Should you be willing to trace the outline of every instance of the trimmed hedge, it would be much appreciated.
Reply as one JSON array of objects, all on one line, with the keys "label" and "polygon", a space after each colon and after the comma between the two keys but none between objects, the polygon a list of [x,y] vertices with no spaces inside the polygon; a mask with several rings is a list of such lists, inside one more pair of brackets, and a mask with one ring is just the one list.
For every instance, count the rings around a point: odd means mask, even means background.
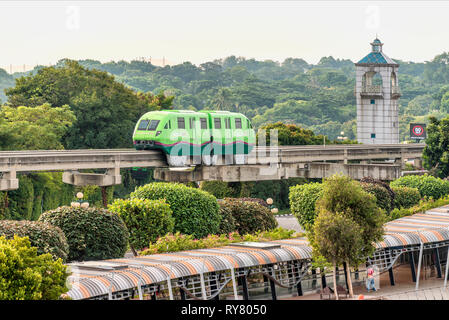
[{"label": "trimmed hedge", "polygon": [[37,254],[41,254],[50,253],[55,260],[61,258],[64,263],[68,259],[69,247],[65,235],[61,229],[48,223],[35,221],[26,221],[0,220],[0,236],[4,236],[8,239],[13,239],[15,235],[22,237],[28,237],[33,247],[37,247]]},{"label": "trimmed hedge", "polygon": [[137,198],[154,200],[165,199],[172,210],[175,221],[174,231],[193,235],[198,238],[206,236],[209,234],[216,234],[219,230],[221,217],[219,213],[219,206],[216,198],[212,195],[200,189],[188,187],[182,184],[174,183],[157,182],[138,187],[130,196],[132,199]]},{"label": "trimmed hedge", "polygon": [[322,193],[322,183],[309,183],[307,184],[297,185],[290,188],[289,198],[290,200],[290,209],[293,215],[295,215],[299,223],[305,230],[309,230],[313,225],[316,216],[315,207],[316,201],[321,197]]},{"label": "trimmed hedge", "polygon": [[404,176],[390,183],[392,187],[404,186],[407,187],[416,188],[419,190],[421,197],[426,197],[430,198],[437,199],[441,198],[449,194],[449,181],[448,181],[428,175],[419,176],[413,175]]},{"label": "trimmed hedge", "polygon": [[246,197],[242,198],[238,198],[238,200],[242,201],[246,201],[253,202],[257,203],[265,207],[269,207],[269,206],[266,201],[266,200],[258,198],[255,198]]},{"label": "trimmed hedge", "polygon": [[200,189],[209,193],[215,196],[216,198],[221,199],[228,197],[233,197],[235,194],[235,190],[231,187],[230,187],[228,183],[223,181],[202,181],[200,184]]},{"label": "trimmed hedge", "polygon": [[236,243],[245,241],[260,242],[271,241],[299,237],[293,230],[289,230],[281,228],[277,228],[269,231],[260,232],[253,234],[249,234],[241,235],[237,232],[227,234],[215,235],[210,235],[201,239],[196,239],[191,235],[184,235],[179,233],[173,234],[168,234],[158,239],[156,243],[150,243],[149,248],[139,253],[142,255],[158,254],[160,253],[209,248],[215,248],[228,245],[232,243]]},{"label": "trimmed hedge", "polygon": [[103,259],[122,258],[127,250],[128,239],[129,235],[123,220],[116,214],[108,211],[104,209],[91,207],[86,209],[78,207],[77,208],[65,206],[43,213],[39,219],[40,221],[47,222],[62,229],[67,239],[69,246],[69,252],[68,261],[105,260]]},{"label": "trimmed hedge", "polygon": [[392,189],[395,193],[395,208],[408,208],[412,207],[420,202],[421,198],[420,191],[416,188],[405,187],[401,187],[397,186],[399,187],[392,187]]},{"label": "trimmed hedge", "polygon": [[0,300],[56,300],[64,293],[68,291],[66,281],[68,276],[67,267],[63,264],[61,259],[54,261],[50,254],[38,255],[36,247],[32,247],[28,237],[21,238],[16,235],[13,239],[0,238]]},{"label": "trimmed hedge", "polygon": [[230,198],[226,198],[220,202],[220,206],[226,208],[222,210],[230,210],[235,221],[235,228],[240,234],[253,233],[259,231],[265,231],[274,229],[277,225],[277,222],[274,216],[269,209],[255,202],[246,201],[242,201],[238,199]]},{"label": "trimmed hedge", "polygon": [[149,245],[148,243],[156,241],[158,237],[162,236],[170,232],[173,232],[174,220],[172,216],[172,211],[164,199],[160,200],[136,199],[117,199],[113,204],[108,206],[109,210],[118,214],[124,221],[130,234],[129,240],[130,246],[134,249],[141,250]]},{"label": "trimmed hedge", "polygon": [[399,208],[401,209],[396,208],[390,213],[389,220],[391,221],[402,217],[424,212],[431,209],[447,205],[449,204],[449,196],[447,196],[436,200],[432,199],[426,200],[420,200],[419,203],[409,208]]}]

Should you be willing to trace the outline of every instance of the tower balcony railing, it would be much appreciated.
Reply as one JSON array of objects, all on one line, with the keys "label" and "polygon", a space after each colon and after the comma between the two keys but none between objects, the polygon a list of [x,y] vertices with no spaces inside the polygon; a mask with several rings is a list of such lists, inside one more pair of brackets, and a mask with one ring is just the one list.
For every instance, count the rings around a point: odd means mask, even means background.
[{"label": "tower balcony railing", "polygon": [[383,94],[383,89],[381,85],[363,85],[361,89],[361,90],[360,94],[364,96],[382,96]]},{"label": "tower balcony railing", "polygon": [[392,86],[391,89],[391,93],[393,97],[399,97],[401,96],[401,92],[399,87],[397,86]]}]

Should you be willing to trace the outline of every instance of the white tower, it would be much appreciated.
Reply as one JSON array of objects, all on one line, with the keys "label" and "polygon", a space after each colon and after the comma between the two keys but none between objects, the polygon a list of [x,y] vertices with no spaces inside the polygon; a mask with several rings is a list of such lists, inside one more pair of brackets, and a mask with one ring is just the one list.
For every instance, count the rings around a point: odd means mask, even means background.
[{"label": "white tower", "polygon": [[383,43],[377,38],[371,44],[372,48],[372,52],[355,64],[356,68],[356,84],[355,91],[357,106],[357,139],[359,143],[374,144],[392,144],[399,143],[398,110],[398,99],[400,96],[397,77],[397,73],[399,65],[382,52]]}]

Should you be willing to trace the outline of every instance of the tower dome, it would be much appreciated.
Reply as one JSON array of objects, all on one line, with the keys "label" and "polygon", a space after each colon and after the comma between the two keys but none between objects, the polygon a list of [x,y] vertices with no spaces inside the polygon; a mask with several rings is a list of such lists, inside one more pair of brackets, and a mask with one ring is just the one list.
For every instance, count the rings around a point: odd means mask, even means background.
[{"label": "tower dome", "polygon": [[366,56],[357,63],[355,64],[358,65],[365,65],[380,64],[393,65],[398,66],[398,64],[391,59],[384,53],[383,54],[382,49],[383,43],[376,37],[372,43],[370,43],[372,47],[372,51]]}]

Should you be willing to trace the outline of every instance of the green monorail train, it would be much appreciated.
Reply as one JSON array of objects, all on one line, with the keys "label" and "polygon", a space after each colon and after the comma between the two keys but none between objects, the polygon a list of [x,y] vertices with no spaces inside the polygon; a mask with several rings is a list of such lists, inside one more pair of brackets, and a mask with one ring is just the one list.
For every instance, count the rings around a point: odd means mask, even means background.
[{"label": "green monorail train", "polygon": [[134,147],[138,150],[149,149],[158,149],[163,151],[170,166],[182,166],[196,164],[214,165],[223,161],[227,164],[240,164],[245,163],[247,155],[250,153],[256,142],[256,135],[248,118],[242,114],[225,111],[202,111],[196,112],[188,110],[163,110],[149,112],[143,115],[136,125],[133,136]]}]

